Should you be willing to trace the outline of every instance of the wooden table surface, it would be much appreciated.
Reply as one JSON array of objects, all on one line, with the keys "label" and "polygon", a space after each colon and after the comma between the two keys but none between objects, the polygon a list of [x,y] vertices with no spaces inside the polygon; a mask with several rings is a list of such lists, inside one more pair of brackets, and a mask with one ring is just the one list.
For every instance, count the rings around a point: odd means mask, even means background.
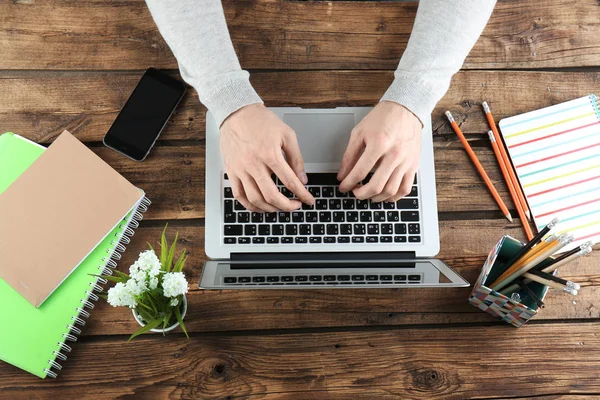
[{"label": "wooden table surface", "polygon": [[[47,145],[64,129],[68,129],[132,182],[145,190],[153,203],[119,267],[125,271],[148,241],[156,241],[165,222],[180,232],[180,243],[191,252],[186,271],[191,284],[186,322],[191,337],[188,341],[180,331],[167,336],[147,335],[126,344],[127,336],[138,327],[128,310],[98,304],[58,378],[41,380],[7,364],[0,364],[0,399],[203,398],[296,398],[460,398],[593,397],[600,394],[600,272],[600,251],[565,269],[562,274],[584,285],[577,298],[550,291],[545,309],[523,328],[515,329],[466,304],[470,288],[405,290],[399,289],[271,291],[199,291],[197,285],[204,260],[204,192],[205,108],[199,104],[196,93],[191,89],[145,162],[135,163],[104,147],[100,141],[146,67],[153,66],[177,76],[177,63],[158,32],[143,0],[66,1],[52,0],[7,0],[0,2],[0,131],[12,131]],[[506,202],[511,202],[484,131],[488,129],[479,104],[486,99],[498,119],[596,92],[600,94],[600,4],[597,0],[563,1],[537,0],[499,1],[490,22],[433,114],[441,243],[440,257],[473,283],[489,250],[504,232],[523,239],[519,221],[506,222],[443,117],[443,112],[450,108]],[[333,107],[374,105],[392,80],[393,71],[409,37],[418,4],[399,2],[226,1],[224,5],[235,48],[257,91],[269,106]]]}]

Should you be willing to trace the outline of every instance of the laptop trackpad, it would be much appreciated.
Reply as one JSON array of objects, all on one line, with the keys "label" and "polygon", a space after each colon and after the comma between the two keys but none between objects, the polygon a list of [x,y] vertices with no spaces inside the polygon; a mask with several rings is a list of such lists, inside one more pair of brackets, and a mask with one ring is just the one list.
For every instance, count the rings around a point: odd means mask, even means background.
[{"label": "laptop trackpad", "polygon": [[348,143],[351,131],[355,125],[355,115],[352,113],[285,113],[282,120],[295,131],[298,138],[299,144],[305,163],[339,163],[341,160]]}]

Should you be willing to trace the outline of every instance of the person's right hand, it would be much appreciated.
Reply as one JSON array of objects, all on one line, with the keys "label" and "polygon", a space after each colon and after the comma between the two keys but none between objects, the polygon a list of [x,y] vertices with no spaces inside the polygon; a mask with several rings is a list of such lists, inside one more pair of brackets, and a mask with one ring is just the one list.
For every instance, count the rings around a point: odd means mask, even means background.
[{"label": "person's right hand", "polygon": [[[235,198],[248,210],[257,212],[291,211],[300,208],[302,202],[310,205],[314,204],[314,198],[305,187],[307,179],[295,132],[262,104],[252,104],[243,107],[229,116],[221,126],[221,149],[226,169]],[[273,172],[298,200],[292,200],[280,193],[271,176]]]}]

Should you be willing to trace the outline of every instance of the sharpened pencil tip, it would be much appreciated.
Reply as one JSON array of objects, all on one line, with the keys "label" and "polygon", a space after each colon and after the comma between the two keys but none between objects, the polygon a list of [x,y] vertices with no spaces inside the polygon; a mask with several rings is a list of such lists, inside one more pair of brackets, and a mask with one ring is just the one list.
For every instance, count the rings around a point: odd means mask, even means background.
[{"label": "sharpened pencil tip", "polygon": [[506,214],[505,217],[511,222],[513,222],[513,219],[510,213],[508,214]]},{"label": "sharpened pencil tip", "polygon": [[525,213],[526,216],[529,221],[531,221],[531,214],[529,210],[526,210]]},{"label": "sharpened pencil tip", "polygon": [[450,123],[454,122],[454,119],[450,111],[446,111],[445,114],[448,119]]}]

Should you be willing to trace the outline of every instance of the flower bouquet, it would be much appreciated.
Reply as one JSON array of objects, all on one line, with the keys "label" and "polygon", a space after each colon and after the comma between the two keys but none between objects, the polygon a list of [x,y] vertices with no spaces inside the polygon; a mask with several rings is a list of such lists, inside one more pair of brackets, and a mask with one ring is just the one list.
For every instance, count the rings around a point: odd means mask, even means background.
[{"label": "flower bouquet", "polygon": [[166,333],[179,325],[189,339],[183,320],[187,308],[187,302],[185,295],[188,291],[188,283],[182,270],[187,260],[185,249],[175,262],[175,256],[178,233],[170,247],[166,241],[166,226],[161,235],[160,250],[159,257],[149,243],[150,249],[140,253],[139,258],[129,269],[129,275],[114,269],[114,276],[101,275],[105,279],[116,282],[115,286],[109,289],[105,297],[110,305],[116,307],[121,306],[131,308],[136,321],[143,327],[130,336],[130,340],[143,333],[150,331]]}]

